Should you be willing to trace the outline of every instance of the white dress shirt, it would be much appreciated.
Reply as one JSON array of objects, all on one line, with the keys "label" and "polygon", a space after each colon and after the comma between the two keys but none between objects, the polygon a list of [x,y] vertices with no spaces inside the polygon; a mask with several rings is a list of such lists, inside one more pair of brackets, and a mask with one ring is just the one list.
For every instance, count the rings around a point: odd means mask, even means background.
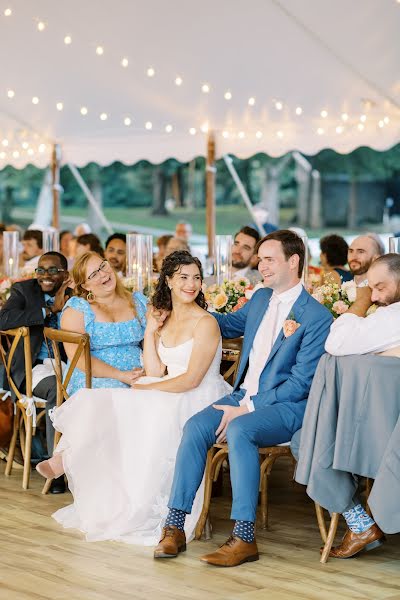
[{"label": "white dress shirt", "polygon": [[330,332],[326,340],[325,347],[325,351],[335,356],[344,356],[354,354],[361,354],[378,353],[396,347],[400,345],[400,301],[387,306],[378,308],[376,312],[366,317],[360,317],[354,314],[349,314],[345,313],[336,319],[331,326]]},{"label": "white dress shirt", "polygon": [[302,284],[298,283],[293,287],[280,294],[273,292],[269,305],[259,326],[253,342],[249,357],[249,366],[241,388],[246,390],[245,397],[240,401],[240,405],[245,404],[250,412],[254,411],[254,405],[250,397],[257,394],[259,386],[259,380],[273,346],[283,326],[285,320],[288,319],[291,309],[303,290]]}]

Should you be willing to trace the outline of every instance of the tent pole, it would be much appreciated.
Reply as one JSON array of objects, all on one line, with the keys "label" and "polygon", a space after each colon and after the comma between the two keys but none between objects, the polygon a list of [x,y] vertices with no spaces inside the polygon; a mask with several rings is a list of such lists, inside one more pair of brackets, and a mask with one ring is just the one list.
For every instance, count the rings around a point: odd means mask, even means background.
[{"label": "tent pole", "polygon": [[58,230],[60,226],[59,217],[59,208],[60,192],[61,188],[60,183],[60,167],[61,149],[58,144],[53,144],[51,166],[52,190],[53,203],[52,218],[52,227]]},{"label": "tent pole", "polygon": [[214,257],[214,245],[216,229],[215,189],[216,172],[215,159],[215,137],[213,132],[209,132],[207,140],[206,180],[206,225],[208,244],[208,257]]}]

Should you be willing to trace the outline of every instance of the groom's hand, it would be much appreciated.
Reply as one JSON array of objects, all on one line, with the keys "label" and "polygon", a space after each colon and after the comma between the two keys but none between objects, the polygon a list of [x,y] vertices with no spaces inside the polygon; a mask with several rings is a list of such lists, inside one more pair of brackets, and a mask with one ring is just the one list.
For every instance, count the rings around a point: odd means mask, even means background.
[{"label": "groom's hand", "polygon": [[229,405],[213,405],[213,408],[220,410],[224,413],[219,426],[215,433],[217,437],[216,442],[219,443],[226,442],[226,436],[227,428],[230,422],[236,418],[249,412],[246,405],[236,407]]}]

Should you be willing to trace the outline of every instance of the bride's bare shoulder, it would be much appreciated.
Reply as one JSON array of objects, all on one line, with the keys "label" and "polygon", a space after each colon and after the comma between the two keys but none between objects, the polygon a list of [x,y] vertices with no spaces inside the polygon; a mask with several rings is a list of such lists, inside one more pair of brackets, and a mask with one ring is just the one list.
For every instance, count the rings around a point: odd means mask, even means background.
[{"label": "bride's bare shoulder", "polygon": [[201,335],[207,335],[220,336],[220,331],[219,326],[215,318],[211,314],[204,310],[199,315],[198,320],[195,327],[195,333]]}]

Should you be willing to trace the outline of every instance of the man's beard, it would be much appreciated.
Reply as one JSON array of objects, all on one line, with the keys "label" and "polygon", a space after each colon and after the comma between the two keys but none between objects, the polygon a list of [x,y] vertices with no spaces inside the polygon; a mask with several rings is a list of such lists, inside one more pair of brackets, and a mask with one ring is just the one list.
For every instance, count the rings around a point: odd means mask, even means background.
[{"label": "man's beard", "polygon": [[400,302],[400,281],[397,286],[396,292],[393,295],[388,297],[385,301],[386,302],[376,302],[375,304],[379,307],[385,307],[397,302]]},{"label": "man's beard", "polygon": [[236,269],[241,270],[239,269],[243,269],[249,266],[249,265],[248,261],[247,263],[242,261],[236,261],[232,260],[232,266]]},{"label": "man's beard", "polygon": [[359,267],[355,269],[352,269],[350,265],[349,265],[351,273],[354,275],[362,275],[366,273],[370,267],[373,261],[372,259],[366,263],[363,264]]}]

